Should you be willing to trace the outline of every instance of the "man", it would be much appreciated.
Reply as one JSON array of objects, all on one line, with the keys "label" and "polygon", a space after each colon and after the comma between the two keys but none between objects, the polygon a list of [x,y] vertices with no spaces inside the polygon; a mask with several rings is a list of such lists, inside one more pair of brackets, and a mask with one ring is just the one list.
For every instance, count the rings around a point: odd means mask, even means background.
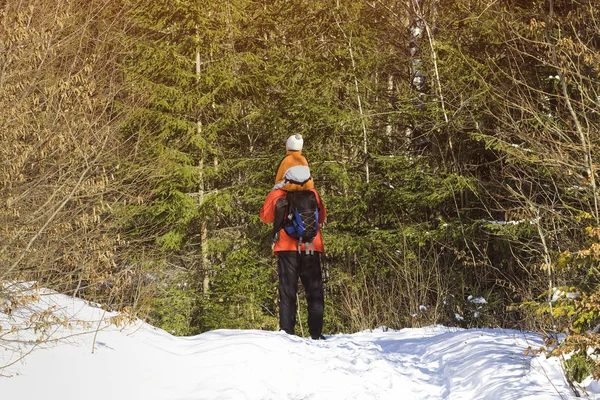
[{"label": "man", "polygon": [[[273,249],[278,258],[278,270],[280,302],[279,312],[280,320],[280,328],[289,334],[294,334],[297,306],[296,298],[298,283],[298,278],[300,278],[305,289],[308,306],[308,321],[309,333],[312,339],[325,339],[322,334],[324,307],[324,302],[321,263],[321,254],[324,250],[323,242],[320,229],[318,229],[317,234],[312,243],[303,243],[287,234],[282,226],[275,236],[276,240]],[[287,192],[283,190],[278,189],[270,191],[260,211],[260,217],[264,223],[274,223],[276,212],[279,218],[281,208],[285,203]],[[321,199],[315,189],[311,189],[317,199],[318,209],[318,225],[322,224],[326,218],[326,211]]]}]

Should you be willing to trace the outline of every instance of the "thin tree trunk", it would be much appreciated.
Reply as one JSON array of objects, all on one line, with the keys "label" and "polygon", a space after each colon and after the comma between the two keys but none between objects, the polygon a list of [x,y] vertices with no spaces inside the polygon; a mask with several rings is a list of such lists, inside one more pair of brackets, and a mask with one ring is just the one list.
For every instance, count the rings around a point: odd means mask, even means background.
[{"label": "thin tree trunk", "polygon": [[[202,219],[200,224],[201,256],[202,259],[201,266],[203,273],[203,291],[204,297],[207,297],[210,287],[209,262],[207,255],[208,243],[207,224],[205,219]],[[204,179],[204,150],[203,152],[198,165],[199,175],[198,200],[199,206],[204,202],[206,186]],[[196,71],[197,79],[199,80],[201,76],[201,58],[199,50],[196,54]],[[202,123],[199,117],[197,123],[197,130],[198,134],[202,134]]]},{"label": "thin tree trunk", "polygon": [[[547,300],[551,317],[553,318],[553,312],[552,297],[553,293],[552,264],[552,260],[548,246],[546,240],[546,236],[544,231],[541,226],[541,222],[540,218],[539,209],[535,209],[535,221],[537,229],[541,242],[543,250],[543,258],[547,273],[548,283],[548,291]],[[553,330],[557,327],[553,326]]]},{"label": "thin tree trunk", "polygon": [[[393,95],[394,85],[394,78],[393,74],[389,74],[388,79],[388,83],[387,87],[389,99]],[[389,142],[390,140],[391,142],[392,130],[391,118],[389,117],[388,117],[388,122],[386,126],[386,136]]]},{"label": "thin tree trunk", "polygon": [[[445,101],[443,96],[442,89],[437,60],[437,53],[435,49],[435,43],[434,39],[433,34],[427,22],[424,17],[418,0],[413,0],[414,12],[418,15],[418,19],[421,21],[426,31],[429,44],[432,55],[432,58],[434,66],[434,73],[436,81],[436,90],[438,98],[439,98],[444,117],[445,122],[448,123],[449,121],[445,107]],[[452,147],[451,143],[449,147]]]},{"label": "thin tree trunk", "polygon": [[[422,0],[409,0],[408,10],[413,9],[412,15],[409,20],[409,28],[410,34],[408,46],[410,57],[410,63],[409,67],[410,75],[410,84],[417,93],[413,100],[413,105],[418,111],[423,111],[425,107],[425,96],[426,78],[422,71],[422,52],[421,48],[422,30],[422,22],[418,15],[414,10],[420,7],[419,2]],[[416,144],[415,139],[420,140],[421,131],[418,127],[418,121],[413,121],[405,128],[405,136],[407,140],[407,145]]]},{"label": "thin tree trunk", "polygon": [[[354,81],[355,91],[357,98],[357,102],[361,119],[361,123],[363,134],[363,153],[365,164],[365,173],[366,183],[370,182],[369,164],[368,155],[368,137],[364,114],[356,70],[356,65],[353,51],[352,46],[352,38],[347,36],[342,27],[339,21],[336,16],[336,22],[345,39],[347,40],[348,46],[348,50],[350,55],[354,77]],[[339,2],[338,5],[339,8]]]}]

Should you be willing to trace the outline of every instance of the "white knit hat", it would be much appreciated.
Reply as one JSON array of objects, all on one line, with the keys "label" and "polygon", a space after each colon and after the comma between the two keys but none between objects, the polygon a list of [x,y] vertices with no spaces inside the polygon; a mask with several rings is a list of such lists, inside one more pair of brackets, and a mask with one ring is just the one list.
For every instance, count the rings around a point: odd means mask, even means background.
[{"label": "white knit hat", "polygon": [[291,150],[298,151],[302,150],[303,144],[303,139],[301,134],[297,134],[289,137],[286,142],[286,150]]}]

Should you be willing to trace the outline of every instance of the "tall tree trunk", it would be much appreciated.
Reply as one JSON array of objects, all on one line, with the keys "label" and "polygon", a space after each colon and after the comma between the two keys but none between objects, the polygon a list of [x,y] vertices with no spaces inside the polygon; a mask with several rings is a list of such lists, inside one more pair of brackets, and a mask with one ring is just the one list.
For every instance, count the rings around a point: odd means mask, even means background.
[{"label": "tall tree trunk", "polygon": [[[201,255],[202,259],[201,266],[203,274],[203,294],[207,298],[210,287],[209,260],[207,256],[208,244],[207,224],[205,219],[201,219],[200,233],[201,239]],[[202,205],[205,195],[206,186],[204,176],[204,151],[202,151],[202,155],[200,159],[198,167],[199,173],[199,178],[198,199],[199,205]],[[201,59],[200,52],[197,50],[196,57],[196,71],[197,79],[199,80],[201,76]],[[197,130],[198,134],[202,134],[202,122],[199,116],[197,122]]]},{"label": "tall tree trunk", "polygon": [[[419,15],[415,10],[420,9],[420,4],[422,0],[409,0],[411,3],[409,9],[413,9],[409,30],[410,30],[409,43],[410,65],[409,67],[411,79],[411,85],[417,93],[413,100],[413,105],[420,111],[425,110],[426,86],[426,77],[422,70],[422,56],[421,43],[423,35],[423,22]],[[405,132],[407,138],[414,141],[417,145],[422,142],[426,141],[420,137],[421,133],[417,122],[412,122],[411,126],[407,127]]]},{"label": "tall tree trunk", "polygon": [[[361,124],[363,135],[363,154],[365,165],[365,176],[366,184],[370,182],[369,162],[368,155],[368,138],[364,112],[362,105],[362,100],[359,87],[355,59],[352,44],[352,37],[347,36],[341,25],[340,22],[336,15],[336,22],[342,34],[347,42],[348,49],[351,60],[351,62],[354,78],[354,86],[357,99],[357,103],[361,120]],[[339,1],[336,6],[339,8]]]},{"label": "tall tree trunk", "polygon": [[[388,92],[388,97],[391,98],[393,94],[394,86],[394,75],[389,73],[388,78],[387,90]],[[388,116],[388,121],[386,125],[386,137],[389,143],[391,139],[393,129],[390,116],[389,118]]]}]

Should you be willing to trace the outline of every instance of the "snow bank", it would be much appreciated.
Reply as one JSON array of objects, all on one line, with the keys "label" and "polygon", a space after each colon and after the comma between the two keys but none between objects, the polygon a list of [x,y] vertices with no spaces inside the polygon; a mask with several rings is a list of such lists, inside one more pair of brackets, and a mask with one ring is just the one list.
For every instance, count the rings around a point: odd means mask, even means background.
[{"label": "snow bank", "polygon": [[[59,318],[71,315],[84,322],[69,327],[58,323],[53,327],[54,337],[63,339],[49,343],[35,343],[35,333],[28,331],[3,336],[0,342],[0,366],[15,363],[1,370],[0,391],[3,399],[111,400],[284,399],[563,399],[575,398],[565,382],[556,360],[525,355],[525,348],[542,346],[540,335],[504,330],[463,330],[437,326],[396,331],[379,330],[328,336],[326,341],[312,341],[278,332],[226,330],[218,330],[191,337],[176,337],[140,321],[121,327],[106,322],[107,318],[118,316],[82,301],[45,290],[39,301],[29,308],[11,316],[0,314],[0,324],[5,332],[37,311],[50,307]],[[19,355],[35,350],[18,362]]]}]

